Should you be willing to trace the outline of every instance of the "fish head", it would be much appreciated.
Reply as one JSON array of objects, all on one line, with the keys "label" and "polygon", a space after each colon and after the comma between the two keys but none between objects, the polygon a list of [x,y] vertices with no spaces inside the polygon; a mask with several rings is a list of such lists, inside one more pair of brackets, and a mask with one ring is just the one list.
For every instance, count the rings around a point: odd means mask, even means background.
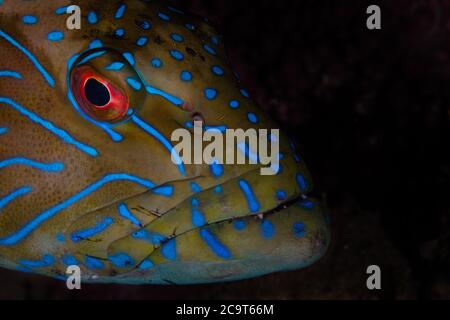
[{"label": "fish head", "polygon": [[[310,265],[324,255],[329,243],[329,226],[321,204],[307,195],[312,191],[311,177],[295,145],[257,105],[227,63],[222,39],[205,20],[156,1],[138,1],[116,2],[57,0],[45,7],[34,2],[4,2],[0,7],[0,70],[10,70],[0,77],[0,126],[6,129],[0,136],[0,266],[64,278],[68,265],[80,266],[84,282],[145,283],[203,283],[244,279],[278,271],[297,269]],[[209,142],[224,137],[232,129],[258,133],[256,143],[247,137],[216,147],[225,157],[232,152],[231,161],[223,161],[216,153],[207,161],[199,162],[177,149],[174,132],[188,133],[191,138],[187,144],[195,151],[195,143],[210,134]],[[272,153],[272,162],[264,163],[258,150],[267,145]],[[76,24],[77,12],[81,17],[81,28],[67,29]]]}]

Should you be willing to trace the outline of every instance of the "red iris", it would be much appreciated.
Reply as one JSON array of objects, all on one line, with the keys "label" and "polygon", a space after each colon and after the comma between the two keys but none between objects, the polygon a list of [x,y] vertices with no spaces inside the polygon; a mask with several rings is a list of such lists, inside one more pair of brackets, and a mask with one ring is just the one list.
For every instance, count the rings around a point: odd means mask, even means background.
[{"label": "red iris", "polygon": [[79,106],[88,116],[97,121],[103,122],[116,123],[122,121],[127,115],[129,108],[129,100],[127,95],[123,90],[119,88],[110,81],[97,73],[90,66],[81,66],[74,69],[71,74],[71,89],[75,99]]}]

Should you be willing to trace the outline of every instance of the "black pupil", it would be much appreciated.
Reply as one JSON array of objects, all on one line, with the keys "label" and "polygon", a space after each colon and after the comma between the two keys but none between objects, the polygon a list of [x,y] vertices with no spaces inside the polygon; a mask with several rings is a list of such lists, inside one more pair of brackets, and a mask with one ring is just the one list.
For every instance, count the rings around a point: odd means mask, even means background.
[{"label": "black pupil", "polygon": [[91,103],[97,106],[103,106],[107,104],[110,100],[110,95],[108,89],[103,84],[96,80],[91,78],[86,82],[85,89],[84,88],[86,97],[89,101]]}]

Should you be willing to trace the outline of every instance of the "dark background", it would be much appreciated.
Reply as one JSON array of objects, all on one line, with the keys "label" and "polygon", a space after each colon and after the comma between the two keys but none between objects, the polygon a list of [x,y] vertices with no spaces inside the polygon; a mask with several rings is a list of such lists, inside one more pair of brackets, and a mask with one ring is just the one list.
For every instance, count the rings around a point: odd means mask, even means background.
[{"label": "dark background", "polygon": [[[0,270],[0,298],[119,298],[170,299],[183,298],[270,299],[373,299],[450,298],[450,214],[449,162],[450,52],[450,1],[372,1],[382,8],[382,31],[369,31],[366,27],[368,2],[352,0],[332,1],[216,0],[176,1],[178,6],[210,18],[224,35],[230,62],[257,101],[298,143],[315,179],[317,189],[327,203],[332,222],[332,244],[328,253],[320,262],[304,270],[271,275],[251,280],[225,284],[175,287],[143,286],[83,285],[81,292],[69,292],[63,283],[36,276]],[[372,264],[380,265],[382,272],[382,291],[367,291],[365,269]]]}]

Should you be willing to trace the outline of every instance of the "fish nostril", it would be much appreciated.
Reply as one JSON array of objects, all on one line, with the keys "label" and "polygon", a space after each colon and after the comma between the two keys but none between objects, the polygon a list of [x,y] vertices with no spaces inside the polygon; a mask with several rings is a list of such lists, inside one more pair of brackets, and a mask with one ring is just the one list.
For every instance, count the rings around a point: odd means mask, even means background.
[{"label": "fish nostril", "polygon": [[197,112],[192,115],[192,120],[194,123],[195,125],[195,122],[202,122],[202,126],[203,125],[205,124],[205,120],[202,114],[198,112]]},{"label": "fish nostril", "polygon": [[184,101],[181,106],[181,109],[188,112],[193,112],[194,110],[194,108],[192,104],[188,102],[186,102]]}]

